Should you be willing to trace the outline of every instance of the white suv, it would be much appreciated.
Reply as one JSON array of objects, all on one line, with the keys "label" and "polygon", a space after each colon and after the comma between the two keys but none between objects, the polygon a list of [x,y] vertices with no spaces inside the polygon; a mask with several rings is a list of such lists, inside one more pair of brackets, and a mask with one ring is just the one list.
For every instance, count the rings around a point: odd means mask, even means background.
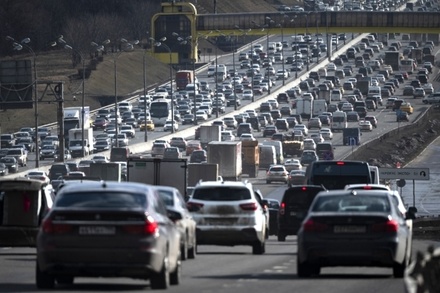
[{"label": "white suv", "polygon": [[267,236],[267,221],[266,212],[258,192],[253,190],[252,184],[247,182],[221,181],[209,181],[205,182],[200,182],[195,188],[192,195],[187,204],[197,224],[197,245],[222,245],[226,246],[245,245],[251,245],[253,254],[263,254],[265,251],[265,240]]}]

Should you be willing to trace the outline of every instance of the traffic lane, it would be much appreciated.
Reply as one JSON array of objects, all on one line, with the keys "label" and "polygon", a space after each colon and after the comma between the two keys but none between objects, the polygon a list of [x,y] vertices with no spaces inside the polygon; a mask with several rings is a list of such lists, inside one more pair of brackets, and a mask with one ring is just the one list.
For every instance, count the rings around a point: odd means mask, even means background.
[{"label": "traffic lane", "polygon": [[[215,246],[199,246],[196,259],[183,262],[182,267],[182,279],[180,285],[170,287],[167,292],[204,292],[208,293],[243,292],[287,292],[291,291],[308,293],[325,292],[332,293],[375,292],[379,293],[402,292],[403,280],[392,278],[392,269],[386,268],[345,267],[323,268],[320,276],[312,279],[299,279],[296,275],[296,252],[297,248],[296,237],[288,236],[285,242],[277,242],[276,237],[272,236],[268,240],[266,246],[266,253],[262,255],[252,255],[250,247],[244,246],[229,247]],[[4,265],[0,266],[0,292],[32,292],[37,291],[35,285],[35,249],[27,248],[8,248],[0,250],[0,262]],[[55,289],[49,292],[93,292],[100,291],[143,292],[150,286],[148,281],[119,278],[77,278],[72,286],[57,285]],[[429,245],[439,246],[439,242],[413,240],[413,254],[417,251],[425,251]]]}]

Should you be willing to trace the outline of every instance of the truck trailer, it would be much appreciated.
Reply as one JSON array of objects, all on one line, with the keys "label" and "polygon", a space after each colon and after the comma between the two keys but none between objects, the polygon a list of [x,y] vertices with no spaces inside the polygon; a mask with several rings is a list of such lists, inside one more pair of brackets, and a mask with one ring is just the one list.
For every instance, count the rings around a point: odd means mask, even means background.
[{"label": "truck trailer", "polygon": [[219,167],[219,175],[223,177],[224,180],[235,181],[240,180],[242,173],[242,141],[211,141],[207,147],[207,164],[217,164]]}]

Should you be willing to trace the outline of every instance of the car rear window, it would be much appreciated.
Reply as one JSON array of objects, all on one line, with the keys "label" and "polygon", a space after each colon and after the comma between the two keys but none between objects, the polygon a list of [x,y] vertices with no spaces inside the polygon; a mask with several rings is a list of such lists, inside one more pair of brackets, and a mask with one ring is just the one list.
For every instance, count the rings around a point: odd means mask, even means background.
[{"label": "car rear window", "polygon": [[86,192],[67,193],[63,194],[56,200],[55,205],[56,207],[97,208],[137,208],[135,207],[144,208],[146,205],[146,195],[139,193],[132,193],[110,192],[93,192],[90,191]]},{"label": "car rear window", "polygon": [[274,167],[270,168],[270,171],[281,172],[279,171],[284,171],[284,168],[282,167]]},{"label": "car rear window", "polygon": [[325,189],[318,187],[309,187],[303,186],[301,187],[295,187],[287,189],[284,194],[283,198],[283,202],[288,206],[300,206],[304,209],[308,209],[316,196],[319,192]]},{"label": "car rear window", "polygon": [[360,197],[343,195],[336,195],[334,196],[322,196],[317,199],[312,208],[312,212],[390,212],[391,209],[390,204],[386,197],[380,196],[364,196]]},{"label": "car rear window", "polygon": [[244,188],[230,187],[207,187],[205,188],[195,188],[193,195],[193,199],[203,200],[208,201],[235,201],[246,200],[251,199],[251,195],[248,189]]}]

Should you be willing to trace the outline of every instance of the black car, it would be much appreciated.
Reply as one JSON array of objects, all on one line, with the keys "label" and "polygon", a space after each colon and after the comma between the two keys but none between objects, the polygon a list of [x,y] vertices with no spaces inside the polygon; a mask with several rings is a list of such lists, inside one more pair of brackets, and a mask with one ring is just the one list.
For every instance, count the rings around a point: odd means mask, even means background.
[{"label": "black car", "polygon": [[262,200],[262,204],[266,206],[269,213],[269,235],[278,235],[278,217],[280,205],[279,200],[267,198]]},{"label": "black car", "polygon": [[302,220],[304,219],[311,204],[317,194],[321,191],[327,190],[322,186],[309,185],[301,186],[293,186],[287,189],[284,193],[279,210],[278,235],[278,241],[285,241],[287,235],[296,235],[301,225]]},{"label": "black car", "polygon": [[270,125],[266,127],[265,128],[263,132],[263,137],[272,137],[272,135],[278,132],[278,130],[276,126],[272,126]]},{"label": "black car", "polygon": [[0,163],[0,176],[4,176],[8,174],[8,167],[4,164],[6,163]]},{"label": "black car", "polygon": [[38,289],[52,289],[57,284],[71,285],[75,278],[84,276],[91,277],[123,277],[149,280],[151,289],[167,289],[171,285],[179,285],[181,268],[180,233],[175,223],[182,219],[183,215],[177,211],[168,208],[152,186],[130,182],[116,182],[84,181],[79,184],[72,181],[66,183],[57,193],[55,202],[49,212],[44,218],[37,236],[36,284]]},{"label": "black car", "polygon": [[276,128],[279,130],[283,130],[288,131],[289,127],[289,124],[286,119],[277,119],[275,123]]},{"label": "black car", "polygon": [[0,159],[0,163],[3,163],[7,168],[9,173],[17,173],[18,171],[18,163],[16,159],[14,157],[10,156],[5,156]]}]

